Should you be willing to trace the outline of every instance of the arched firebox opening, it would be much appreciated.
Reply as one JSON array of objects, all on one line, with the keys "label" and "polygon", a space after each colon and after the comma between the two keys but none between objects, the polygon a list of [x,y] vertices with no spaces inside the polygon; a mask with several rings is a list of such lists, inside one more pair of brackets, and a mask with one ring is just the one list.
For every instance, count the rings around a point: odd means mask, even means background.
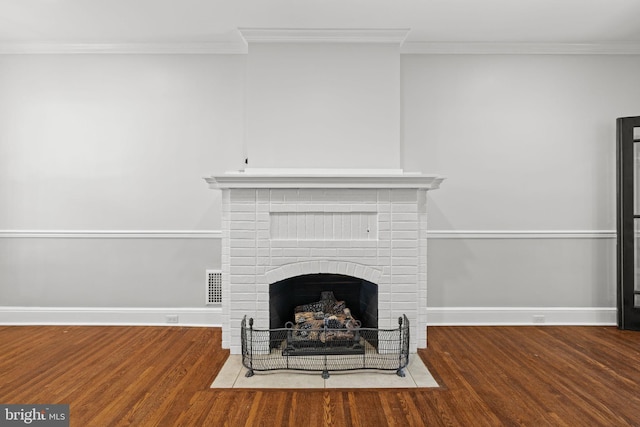
[{"label": "arched firebox opening", "polygon": [[320,300],[323,292],[332,292],[337,301],[344,301],[344,305],[350,310],[353,317],[361,322],[361,326],[365,328],[378,328],[378,286],[371,282],[356,277],[338,274],[330,274],[321,273],[302,275],[285,279],[270,285],[269,294],[270,329],[283,328],[286,322],[293,321],[295,308],[302,305],[314,303]]}]

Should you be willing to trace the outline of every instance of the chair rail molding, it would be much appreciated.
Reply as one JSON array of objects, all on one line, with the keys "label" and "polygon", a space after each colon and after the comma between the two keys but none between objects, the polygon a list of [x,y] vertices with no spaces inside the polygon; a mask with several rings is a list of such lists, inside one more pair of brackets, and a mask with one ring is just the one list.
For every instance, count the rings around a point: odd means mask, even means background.
[{"label": "chair rail molding", "polygon": [[164,239],[218,239],[222,237],[222,232],[219,230],[0,230],[0,238],[82,238],[99,239],[112,238],[145,239],[157,238]]}]

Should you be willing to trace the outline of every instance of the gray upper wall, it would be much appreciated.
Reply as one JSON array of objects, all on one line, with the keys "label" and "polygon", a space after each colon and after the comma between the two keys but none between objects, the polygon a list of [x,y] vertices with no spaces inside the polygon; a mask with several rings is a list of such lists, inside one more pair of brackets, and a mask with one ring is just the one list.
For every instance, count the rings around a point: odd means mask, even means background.
[{"label": "gray upper wall", "polygon": [[[241,167],[244,156],[244,72],[247,58],[240,55],[0,55],[0,230],[208,230],[220,228],[220,202],[218,193],[209,189],[201,177]],[[401,55],[403,169],[448,176],[441,189],[429,194],[429,228],[433,230],[612,230],[615,226],[615,118],[640,114],[640,88],[637,84],[640,56],[608,55]],[[219,267],[219,244],[185,246],[179,238],[171,240],[183,250],[152,244],[135,251],[130,239],[121,239],[107,253],[89,240],[82,242],[82,251],[59,242],[54,245],[5,237],[0,238],[0,305],[83,306],[107,305],[118,306],[203,306],[204,269]],[[431,241],[429,273],[429,306],[521,306],[534,303],[540,306],[613,306],[612,240],[602,242],[585,241],[582,250],[569,250],[571,245],[544,250],[554,242],[536,242],[536,250],[507,250],[474,243]],[[505,275],[503,265],[520,265],[519,271],[539,272],[519,284],[515,270]],[[119,271],[116,275],[90,275],[106,262]],[[505,240],[501,245],[528,245],[526,241]],[[353,141],[364,150],[376,150],[365,141]],[[106,301],[96,295],[115,285]],[[165,273],[148,275],[155,267]]]}]

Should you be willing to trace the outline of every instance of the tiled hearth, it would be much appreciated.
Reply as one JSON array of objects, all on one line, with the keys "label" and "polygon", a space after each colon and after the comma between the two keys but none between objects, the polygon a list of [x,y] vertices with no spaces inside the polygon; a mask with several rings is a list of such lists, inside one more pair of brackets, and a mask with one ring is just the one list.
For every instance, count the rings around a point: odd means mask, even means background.
[{"label": "tiled hearth", "polygon": [[254,317],[256,328],[269,329],[269,285],[284,279],[306,274],[331,273],[357,277],[378,285],[378,328],[396,328],[399,315],[406,314],[411,324],[411,352],[426,346],[427,269],[426,214],[426,191],[439,187],[442,177],[385,170],[365,171],[323,170],[247,170],[213,177],[207,180],[212,188],[222,188],[223,343],[234,354],[240,354],[240,324],[243,316]]}]

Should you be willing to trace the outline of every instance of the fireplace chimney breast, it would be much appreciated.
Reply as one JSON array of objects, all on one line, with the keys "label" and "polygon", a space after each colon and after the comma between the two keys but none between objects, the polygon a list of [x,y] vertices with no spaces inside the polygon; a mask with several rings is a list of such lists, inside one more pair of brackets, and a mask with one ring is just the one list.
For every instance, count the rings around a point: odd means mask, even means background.
[{"label": "fireplace chimney breast", "polygon": [[394,169],[401,168],[400,92],[400,45],[409,30],[274,30],[240,29],[248,44],[246,87],[246,120],[245,150],[250,168],[353,168]]}]

